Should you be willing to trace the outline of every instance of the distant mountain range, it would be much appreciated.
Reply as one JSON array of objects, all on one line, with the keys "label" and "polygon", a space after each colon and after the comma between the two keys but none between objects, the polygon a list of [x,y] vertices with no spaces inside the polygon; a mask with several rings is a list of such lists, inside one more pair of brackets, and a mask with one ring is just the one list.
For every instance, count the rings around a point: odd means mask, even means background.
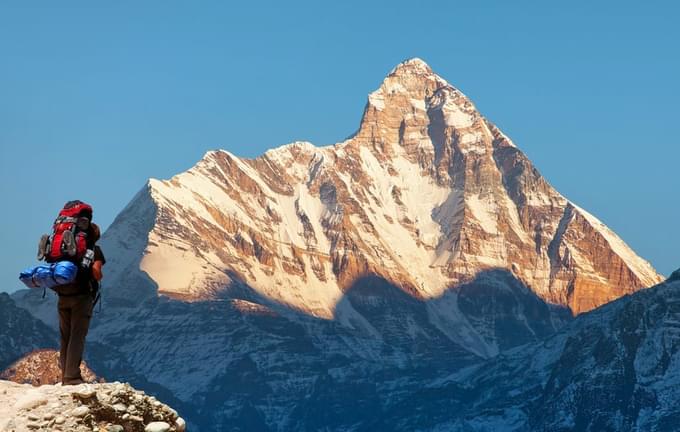
[{"label": "distant mountain range", "polygon": [[58,346],[58,333],[41,321],[35,319],[28,311],[18,307],[8,293],[0,293],[0,372],[27,353],[40,348],[52,348]]},{"label": "distant mountain range", "polygon": [[[657,388],[667,375],[655,372],[639,382],[631,358],[657,355],[638,333],[648,311],[636,305],[669,296],[676,284],[636,293],[663,280],[660,275],[602,222],[555,191],[511,140],[477,111],[471,101],[417,58],[400,63],[369,96],[358,131],[344,142],[323,148],[302,141],[276,148],[255,159],[242,159],[224,150],[208,152],[193,168],[166,181],[150,180],[119,215],[100,241],[107,257],[103,313],[95,316],[88,361],[104,378],[124,380],[174,399],[168,402],[201,430],[538,430],[630,430],[631,425],[649,425],[677,414],[653,414],[670,392]],[[17,303],[54,327],[54,305],[25,290],[14,295]],[[580,394],[602,390],[635,408],[620,408],[613,400]],[[660,332],[673,333],[666,314],[656,320]],[[615,381],[597,388],[589,378]],[[632,293],[636,294],[591,312],[595,308]]]},{"label": "distant mountain range", "polygon": [[677,276],[665,283],[622,298],[579,317],[556,334],[539,342],[512,349],[490,360],[426,383],[408,399],[397,404],[375,425],[390,430],[466,430],[483,431],[502,430],[527,431],[677,431],[680,423],[680,271]]}]

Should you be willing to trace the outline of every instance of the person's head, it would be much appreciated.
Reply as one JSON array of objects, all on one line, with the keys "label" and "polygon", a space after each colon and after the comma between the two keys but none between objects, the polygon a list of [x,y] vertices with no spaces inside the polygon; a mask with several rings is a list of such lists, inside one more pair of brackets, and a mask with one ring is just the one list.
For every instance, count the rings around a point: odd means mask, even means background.
[{"label": "person's head", "polygon": [[85,231],[89,230],[90,228],[92,217],[92,211],[88,209],[84,209],[78,213],[77,220],[76,224],[80,230]]}]

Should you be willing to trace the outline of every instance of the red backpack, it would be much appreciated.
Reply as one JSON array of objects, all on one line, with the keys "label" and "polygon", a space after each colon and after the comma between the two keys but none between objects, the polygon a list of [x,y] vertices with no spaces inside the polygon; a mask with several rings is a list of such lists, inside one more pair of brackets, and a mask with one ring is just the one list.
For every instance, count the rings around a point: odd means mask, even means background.
[{"label": "red backpack", "polygon": [[38,249],[38,260],[44,260],[50,263],[66,260],[79,264],[87,250],[87,233],[92,217],[92,207],[86,203],[76,200],[66,203],[53,224],[53,233],[50,235],[46,234],[41,237]]}]

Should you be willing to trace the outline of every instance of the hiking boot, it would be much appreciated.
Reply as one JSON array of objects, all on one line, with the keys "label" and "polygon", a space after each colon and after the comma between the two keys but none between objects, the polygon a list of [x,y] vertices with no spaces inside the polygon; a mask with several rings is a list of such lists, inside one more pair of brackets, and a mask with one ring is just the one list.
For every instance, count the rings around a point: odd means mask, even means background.
[{"label": "hiking boot", "polygon": [[46,234],[45,234],[43,235],[42,235],[39,242],[38,249],[37,257],[38,261],[42,261],[49,253],[49,244],[50,236]]}]

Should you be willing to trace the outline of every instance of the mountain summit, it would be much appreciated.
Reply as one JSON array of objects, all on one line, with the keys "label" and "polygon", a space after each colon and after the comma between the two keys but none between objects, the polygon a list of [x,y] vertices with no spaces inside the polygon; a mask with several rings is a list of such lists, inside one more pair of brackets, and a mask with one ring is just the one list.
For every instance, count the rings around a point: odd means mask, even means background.
[{"label": "mountain summit", "polygon": [[242,159],[226,151],[210,151],[193,168],[168,180],[151,180],[104,235],[107,248],[135,250],[123,255],[128,265],[120,266],[120,277],[131,277],[129,265],[145,272],[134,276],[153,279],[160,294],[188,300],[215,298],[244,283],[271,300],[328,319],[342,313],[336,305],[348,286],[364,275],[379,275],[418,299],[437,298],[486,269],[507,269],[546,302],[571,308],[574,313],[584,312],[628,293],[662,281],[658,273],[600,221],[562,196],[543,178],[529,160],[500,130],[482,116],[466,96],[433,72],[423,60],[411,59],[397,65],[369,97],[358,132],[344,143],[318,148],[308,142],[297,142],[274,149],[255,159]]}]

